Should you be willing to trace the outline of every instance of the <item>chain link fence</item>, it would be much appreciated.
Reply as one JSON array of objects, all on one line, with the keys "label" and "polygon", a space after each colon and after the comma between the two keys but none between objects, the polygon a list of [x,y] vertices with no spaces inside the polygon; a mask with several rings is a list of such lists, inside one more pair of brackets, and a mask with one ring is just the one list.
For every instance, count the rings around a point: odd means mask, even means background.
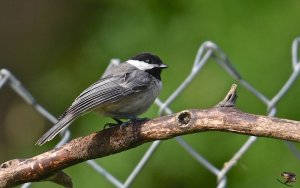
[{"label": "chain link fence", "polygon": [[[300,63],[298,55],[298,49],[300,42],[300,38],[295,38],[292,44],[292,65],[293,71],[287,81],[273,98],[268,98],[245,80],[242,77],[237,70],[233,67],[225,53],[214,43],[209,41],[205,42],[200,46],[192,67],[191,71],[184,81],[181,84],[164,102],[159,99],[156,99],[155,103],[159,108],[158,114],[161,115],[174,113],[169,107],[202,70],[203,66],[207,63],[209,59],[213,59],[217,63],[231,76],[241,85],[251,92],[255,96],[267,107],[267,116],[275,116],[276,112],[276,105],[278,102],[286,93],[290,89],[300,72]],[[196,161],[210,172],[216,176],[218,188],[226,187],[227,183],[227,175],[233,167],[239,160],[258,139],[254,136],[250,136],[246,142],[234,153],[229,161],[224,161],[225,165],[221,168],[218,168],[207,159],[201,155],[201,152],[197,151],[180,137],[174,138],[181,147]],[[141,172],[148,161],[155,153],[160,152],[157,148],[162,141],[154,141],[148,149],[124,182],[121,181],[100,165],[93,160],[86,161],[86,164],[90,166],[97,173],[107,179],[113,186],[120,188],[127,188],[133,183],[137,176]],[[29,92],[14,75],[5,69],[0,69],[0,89],[6,84],[10,86],[15,92],[29,104],[33,106],[44,117],[54,124],[57,120],[55,117],[39,104],[35,100],[33,96]],[[60,133],[61,138],[59,143],[55,146],[58,147],[69,141],[71,133],[67,130]],[[286,142],[289,149],[300,160],[300,153],[297,149],[294,144],[290,142]],[[106,71],[116,66],[121,62],[117,59],[112,59]],[[26,188],[30,187],[31,183],[22,184],[22,188]]]}]

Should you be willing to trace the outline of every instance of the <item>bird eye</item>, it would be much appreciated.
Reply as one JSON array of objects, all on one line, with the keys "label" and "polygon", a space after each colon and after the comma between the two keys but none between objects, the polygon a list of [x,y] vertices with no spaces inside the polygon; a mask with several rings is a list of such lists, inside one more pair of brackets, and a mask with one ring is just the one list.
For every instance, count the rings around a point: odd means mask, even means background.
[{"label": "bird eye", "polygon": [[145,63],[146,62],[147,63],[151,63],[151,60],[150,59],[146,59]]}]

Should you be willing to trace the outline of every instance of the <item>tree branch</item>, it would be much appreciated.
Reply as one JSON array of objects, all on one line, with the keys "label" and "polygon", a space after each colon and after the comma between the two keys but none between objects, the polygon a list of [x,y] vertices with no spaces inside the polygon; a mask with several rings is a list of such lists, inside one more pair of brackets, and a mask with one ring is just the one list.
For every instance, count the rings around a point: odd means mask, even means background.
[{"label": "tree branch", "polygon": [[185,110],[181,112],[139,123],[131,123],[127,126],[115,127],[96,132],[84,137],[77,138],[66,144],[60,147],[31,158],[12,162],[9,161],[1,165],[0,172],[0,187],[9,187],[18,185],[26,182],[39,181],[54,175],[63,169],[90,159],[100,158],[134,148],[142,144],[156,140],[166,140],[177,136],[207,131],[222,131],[262,137],[267,137],[285,140],[300,142],[300,121],[295,121],[245,113],[240,111],[234,107],[236,96],[235,91],[236,85],[233,85],[230,91],[222,102],[215,107],[201,110],[197,109]]}]

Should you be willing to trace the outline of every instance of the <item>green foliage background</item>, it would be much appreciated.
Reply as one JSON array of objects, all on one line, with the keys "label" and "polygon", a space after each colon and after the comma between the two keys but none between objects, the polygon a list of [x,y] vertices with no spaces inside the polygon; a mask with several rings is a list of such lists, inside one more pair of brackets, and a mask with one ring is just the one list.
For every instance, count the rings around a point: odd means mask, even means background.
[{"label": "green foliage background", "polygon": [[[276,94],[291,74],[291,44],[293,39],[300,35],[300,0],[275,1],[246,0],[242,1],[232,0],[224,1],[192,0],[188,1],[170,0],[162,1],[154,0],[136,1],[99,1],[95,0],[59,1],[0,1],[0,68],[6,68],[13,72],[25,85],[41,105],[58,117],[80,92],[100,77],[111,58],[118,58],[124,60],[142,51],[157,53],[169,67],[163,74],[164,88],[160,97],[163,101],[174,91],[189,73],[198,48],[204,41],[210,40],[218,44],[229,57],[233,64],[245,79],[270,98]],[[33,146],[37,139],[50,127],[50,123],[38,115],[33,108],[25,103],[6,86],[0,93],[0,163],[13,158],[26,158],[50,149],[58,139],[42,147]],[[163,142],[134,182],[132,187],[216,187],[216,177],[199,165],[172,139]],[[282,171],[291,171],[300,175],[299,161],[288,149],[285,143],[276,139],[259,138],[257,142],[252,146],[228,175],[228,187],[283,187],[276,180]],[[223,98],[232,83],[237,82],[230,77],[214,62],[210,61],[204,68],[202,72],[177,100],[170,107],[176,111],[190,108],[206,108],[214,105]],[[222,167],[249,137],[230,133],[208,132],[185,136],[184,139],[216,166]],[[121,180],[125,180],[150,144],[146,144],[132,150],[96,160]],[[96,173],[88,165],[80,164],[65,170],[73,179],[75,187],[113,187],[106,179]],[[278,117],[300,120],[300,83],[299,78],[278,105]],[[112,120],[91,113],[76,121],[71,128],[73,137],[83,136],[102,128],[103,124]],[[266,114],[266,107],[244,88],[239,87],[238,108],[248,113]],[[144,116],[148,117],[156,117],[157,107],[153,106]],[[60,187],[51,183],[35,183],[33,187]]]}]

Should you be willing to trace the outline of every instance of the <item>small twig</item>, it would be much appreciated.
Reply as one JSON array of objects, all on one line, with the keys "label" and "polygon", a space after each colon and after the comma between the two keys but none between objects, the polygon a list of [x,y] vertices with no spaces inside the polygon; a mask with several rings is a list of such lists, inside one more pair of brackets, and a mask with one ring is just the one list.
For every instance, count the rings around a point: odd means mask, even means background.
[{"label": "small twig", "polygon": [[71,178],[66,174],[62,171],[58,171],[60,172],[55,173],[51,176],[50,176],[44,180],[46,181],[50,181],[63,186],[66,188],[72,188],[73,186],[73,184]]},{"label": "small twig", "polygon": [[181,135],[207,131],[222,131],[231,132],[248,135],[267,137],[300,142],[300,122],[289,120],[244,113],[235,108],[227,107],[234,105],[236,97],[234,85],[231,90],[221,105],[208,109],[201,110],[197,109],[193,110],[187,110],[174,114],[139,123],[130,123],[124,127],[115,127],[96,132],[84,137],[77,138],[66,144],[60,147],[31,158],[14,163],[14,165],[1,165],[0,172],[0,187],[9,187],[18,185],[23,183],[42,180],[66,168],[90,159],[100,158],[134,148],[142,144],[156,140],[163,140],[172,138]]}]

